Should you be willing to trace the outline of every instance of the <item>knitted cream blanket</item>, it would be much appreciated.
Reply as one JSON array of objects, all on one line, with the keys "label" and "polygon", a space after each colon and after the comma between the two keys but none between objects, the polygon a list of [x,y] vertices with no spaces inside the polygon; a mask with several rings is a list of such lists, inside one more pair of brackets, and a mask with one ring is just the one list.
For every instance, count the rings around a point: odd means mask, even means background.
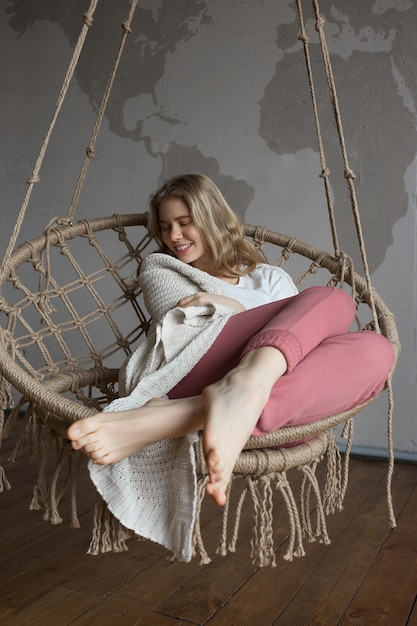
[{"label": "knitted cream blanket", "polygon": [[[147,338],[130,357],[121,370],[120,385],[123,395],[104,409],[110,412],[127,410],[143,406],[149,399],[164,396],[187,375],[212,344],[234,311],[228,306],[213,304],[182,308],[175,306],[180,299],[200,291],[221,295],[225,293],[222,281],[165,254],[156,253],[149,256],[142,263],[140,279],[144,300],[153,321]],[[197,490],[194,451],[193,445],[197,438],[197,432],[180,438],[158,442],[112,465],[102,466],[89,463],[90,476],[98,491],[115,517],[127,528],[166,547],[179,559],[189,561],[192,557],[192,541]]]}]

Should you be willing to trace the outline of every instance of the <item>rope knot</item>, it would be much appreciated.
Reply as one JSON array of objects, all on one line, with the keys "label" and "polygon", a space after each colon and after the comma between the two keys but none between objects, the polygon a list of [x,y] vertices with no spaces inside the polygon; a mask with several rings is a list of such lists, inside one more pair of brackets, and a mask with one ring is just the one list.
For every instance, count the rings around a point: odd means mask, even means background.
[{"label": "rope knot", "polygon": [[304,44],[308,44],[309,42],[309,37],[304,33],[300,33],[300,36],[299,34],[298,39],[304,43]]},{"label": "rope knot", "polygon": [[[51,314],[56,313],[58,312],[56,308],[51,304],[50,299],[48,294],[44,293],[39,295],[38,304],[40,309],[43,314]],[[45,323],[45,320],[43,318],[42,323]],[[36,336],[34,332],[33,337]]]},{"label": "rope knot", "polygon": [[79,280],[80,284],[84,286],[85,287],[91,287],[92,283],[90,276],[82,275],[84,276],[80,276]]},{"label": "rope knot", "polygon": [[316,274],[318,269],[320,269],[320,264],[315,261],[312,261],[314,262],[310,265],[309,270],[310,274]]},{"label": "rope knot", "polygon": [[40,181],[40,178],[38,174],[33,174],[28,178],[27,183],[28,184],[34,184]]},{"label": "rope knot", "polygon": [[[76,358],[72,356],[69,356],[65,359],[65,363],[70,370],[76,370],[78,365],[77,359]],[[72,372],[66,372],[69,374]]]},{"label": "rope knot", "polygon": [[72,222],[70,218],[66,217],[56,217],[55,221],[57,225],[64,226],[72,226]]},{"label": "rope knot", "polygon": [[319,176],[324,179],[325,178],[326,178],[330,175],[331,171],[329,167],[328,168],[327,166],[323,168]]},{"label": "rope knot", "polygon": [[324,17],[320,15],[317,19],[316,22],[315,27],[316,31],[318,31],[322,29],[324,25],[325,21]]},{"label": "rope knot", "polygon": [[130,347],[129,341],[123,337],[119,337],[117,340],[117,343],[123,350],[128,351],[129,351]]},{"label": "rope knot", "polygon": [[252,238],[253,244],[256,249],[261,250],[264,243],[265,238],[266,228],[262,226],[257,226],[254,234]]},{"label": "rope knot", "polygon": [[346,168],[344,173],[344,177],[349,180],[349,179],[354,180],[356,177],[355,173],[350,168]]},{"label": "rope knot", "polygon": [[126,33],[130,34],[132,31],[131,27],[128,21],[124,21],[122,24],[122,28]]},{"label": "rope knot", "polygon": [[93,18],[91,14],[87,12],[83,14],[83,21],[84,23],[87,27],[91,27],[93,23]]},{"label": "rope knot", "polygon": [[94,157],[95,155],[94,150],[91,146],[87,146],[86,151],[86,153],[89,159],[95,158]]},{"label": "rope knot", "polygon": [[132,284],[125,289],[123,293],[126,300],[134,301],[136,298],[135,284]]}]

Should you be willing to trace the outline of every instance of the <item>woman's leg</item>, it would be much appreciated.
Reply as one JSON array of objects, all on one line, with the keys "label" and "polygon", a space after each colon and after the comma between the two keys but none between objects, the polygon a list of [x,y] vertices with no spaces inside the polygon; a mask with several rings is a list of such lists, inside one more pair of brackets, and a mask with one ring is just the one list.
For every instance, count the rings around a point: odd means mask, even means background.
[{"label": "woman's leg", "polygon": [[312,288],[291,299],[260,329],[252,336],[243,349],[243,358],[235,347],[239,345],[239,350],[260,317],[272,313],[264,307],[254,310],[252,319],[249,311],[232,318],[224,331],[193,371],[170,392],[170,397],[202,393],[206,412],[203,445],[210,478],[207,490],[220,505],[224,502],[226,488],[237,457],[250,434],[259,435],[290,423],[305,423],[328,416],[362,403],[377,394],[383,386],[394,359],[392,347],[386,339],[371,332],[347,333],[354,316],[354,306],[350,296],[338,289]]},{"label": "woman's leg", "polygon": [[142,449],[152,443],[170,438],[176,438],[202,429],[205,421],[204,407],[201,396],[175,400],[157,399],[152,400],[140,408],[117,412],[103,412],[75,422],[69,427],[67,434],[75,450],[82,450],[95,464],[104,465],[114,463]]},{"label": "woman's leg", "polygon": [[203,432],[203,449],[208,471],[209,479],[206,489],[218,505],[223,505],[226,500],[226,491],[236,460],[255,427],[264,408],[267,403],[272,389],[277,379],[285,373],[287,365],[284,355],[276,348],[266,346],[254,350],[246,354],[237,366],[230,371],[218,382],[204,388],[202,395],[205,411],[205,422]]},{"label": "woman's leg", "polygon": [[375,396],[382,388],[394,361],[394,354],[390,343],[383,337],[367,330],[338,336],[325,340],[305,357],[293,371],[284,375],[286,368],[285,359],[280,351],[272,347],[260,347],[246,353],[239,365],[218,382],[203,390],[206,418],[203,433],[203,446],[209,474],[208,492],[219,505],[225,504],[225,493],[237,458],[250,434],[260,435],[288,424],[305,424],[332,415],[359,405]]},{"label": "woman's leg", "polygon": [[274,385],[253,434],[255,436],[270,432],[282,426],[306,424],[348,410],[373,398],[382,390],[395,358],[392,346],[383,336],[371,331],[359,331],[332,337],[324,341],[304,358],[293,371],[278,379]]},{"label": "woman's leg", "polygon": [[279,349],[285,356],[288,371],[292,371],[303,358],[326,338],[348,332],[355,315],[355,307],[350,295],[338,288],[320,287],[312,287],[293,297],[249,310],[232,316],[208,351],[185,378],[169,392],[169,398],[181,398],[201,394],[205,387],[221,379],[241,361],[242,355],[257,347],[272,346]]}]

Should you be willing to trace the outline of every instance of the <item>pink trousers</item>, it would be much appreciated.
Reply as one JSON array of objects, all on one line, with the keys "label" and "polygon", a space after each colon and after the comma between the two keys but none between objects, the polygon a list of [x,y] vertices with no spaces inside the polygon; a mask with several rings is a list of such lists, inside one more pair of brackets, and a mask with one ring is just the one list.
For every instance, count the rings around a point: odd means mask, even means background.
[{"label": "pink trousers", "polygon": [[238,364],[243,355],[251,350],[265,346],[277,347],[284,355],[287,362],[287,372],[277,380],[253,434],[260,435],[286,425],[305,424],[350,409],[377,395],[383,387],[394,360],[394,353],[391,345],[383,336],[371,331],[349,332],[356,311],[350,295],[338,288],[312,287],[295,296],[242,312],[231,317],[211,347],[189,374],[172,389],[168,396],[172,399],[199,395],[206,386],[217,381]]}]

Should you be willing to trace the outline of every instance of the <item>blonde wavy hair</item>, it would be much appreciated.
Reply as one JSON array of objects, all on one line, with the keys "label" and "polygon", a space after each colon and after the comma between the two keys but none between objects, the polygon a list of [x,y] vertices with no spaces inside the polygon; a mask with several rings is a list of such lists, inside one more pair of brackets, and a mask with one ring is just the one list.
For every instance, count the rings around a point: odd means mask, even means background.
[{"label": "blonde wavy hair", "polygon": [[176,198],[182,200],[189,209],[191,218],[195,227],[199,230],[205,246],[212,254],[216,271],[223,275],[230,277],[242,276],[254,270],[257,264],[265,262],[262,256],[244,237],[242,224],[212,180],[206,176],[199,174],[185,174],[168,180],[150,199],[149,227],[152,235],[161,245],[161,251],[172,255],[172,252],[163,244],[159,220],[159,208],[163,200],[169,198]]}]

